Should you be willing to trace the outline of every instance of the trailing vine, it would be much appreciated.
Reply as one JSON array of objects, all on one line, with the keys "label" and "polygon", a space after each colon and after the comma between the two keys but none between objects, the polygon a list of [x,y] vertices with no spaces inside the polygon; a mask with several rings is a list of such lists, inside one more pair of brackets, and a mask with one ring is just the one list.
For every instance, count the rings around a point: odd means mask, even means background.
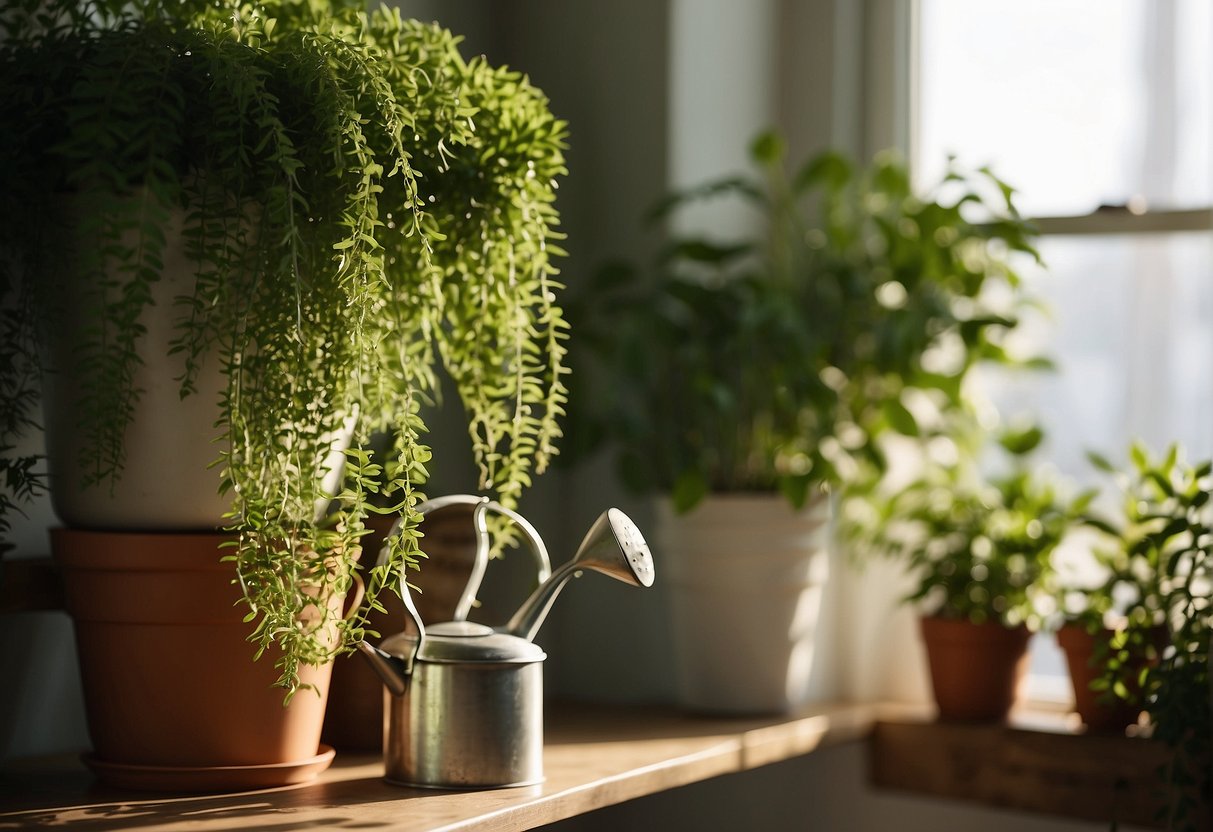
[{"label": "trailing vine", "polygon": [[[0,465],[6,476],[0,518],[37,490],[37,460],[13,457],[17,439],[34,421],[41,330],[55,325],[55,298],[63,291],[87,292],[96,316],[77,357],[89,380],[78,400],[91,483],[122,476],[125,431],[140,393],[134,381],[153,286],[161,280],[166,240],[180,233],[195,273],[173,310],[181,395],[196,394],[199,375],[217,360],[224,374],[216,485],[233,499],[226,526],[238,535],[229,555],[245,593],[258,654],[276,645],[282,685],[295,691],[299,665],[321,663],[361,634],[362,621],[332,620],[325,597],[349,589],[368,512],[402,512],[407,520],[390,558],[367,581],[371,605],[389,577],[421,553],[416,514],[431,458],[419,409],[445,367],[464,401],[483,486],[510,505],[554,454],[564,400],[563,317],[555,301],[556,179],[563,174],[564,124],[551,115],[546,98],[517,73],[461,58],[452,33],[382,8],[369,14],[346,2],[283,0],[261,3],[8,1],[0,5],[0,121],[16,127],[4,130],[0,247],[14,255],[0,263],[6,345],[0,369]],[[335,438],[352,431],[341,489],[332,494],[323,484]],[[55,227],[69,228],[75,244],[51,254],[45,240]],[[371,451],[374,430],[390,430],[396,443],[386,458]]]}]

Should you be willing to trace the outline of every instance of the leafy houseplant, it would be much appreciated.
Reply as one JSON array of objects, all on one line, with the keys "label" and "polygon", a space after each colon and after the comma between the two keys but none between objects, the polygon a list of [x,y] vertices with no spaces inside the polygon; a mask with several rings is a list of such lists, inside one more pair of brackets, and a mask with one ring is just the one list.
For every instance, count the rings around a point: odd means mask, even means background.
[{"label": "leafy houseplant", "polygon": [[1013,702],[1014,690],[1030,631],[1039,628],[1049,610],[1053,580],[1051,555],[1071,529],[1076,526],[1095,494],[1090,490],[1070,499],[1057,481],[1028,465],[1028,457],[1043,438],[1038,428],[1003,433],[998,443],[1011,456],[1009,471],[989,478],[980,473],[975,453],[965,451],[947,464],[928,464],[918,478],[883,502],[861,539],[881,554],[903,561],[918,585],[907,599],[924,608],[922,625],[937,703],[944,719],[995,720],[1005,716]]},{"label": "leafy houseplant", "polygon": [[[1114,537],[1119,546],[1107,554],[1113,569],[1102,591],[1093,594],[1095,610],[1120,602],[1114,613],[1123,621],[1102,657],[1104,672],[1096,687],[1147,711],[1155,736],[1175,751],[1162,776],[1169,789],[1165,821],[1167,829],[1200,829],[1200,813],[1209,811],[1211,784],[1210,756],[1213,737],[1209,667],[1210,639],[1213,635],[1213,499],[1213,461],[1189,465],[1176,445],[1157,458],[1137,443],[1130,448],[1130,467],[1123,473],[1103,457],[1091,454],[1094,464],[1117,478],[1124,494],[1122,514],[1114,521],[1090,519]],[[1160,628],[1165,632],[1164,649],[1158,650]]]},{"label": "leafy houseplant", "polygon": [[[1002,339],[1016,324],[1023,300],[1011,255],[1033,255],[1031,227],[1015,212],[1011,189],[985,169],[969,177],[954,169],[928,197],[914,194],[905,168],[889,153],[864,171],[836,152],[817,155],[788,177],[781,139],[766,133],[750,148],[761,177],[727,179],[671,196],[653,212],[657,220],[687,204],[737,194],[761,215],[763,235],[754,239],[673,238],[646,280],[634,268],[618,265],[602,270],[584,305],[614,310],[607,320],[578,315],[579,340],[605,377],[599,402],[590,388],[579,392],[574,421],[587,445],[613,439],[624,481],[639,493],[670,493],[677,509],[687,511],[707,493],[780,491],[795,507],[803,504],[813,487],[845,481],[883,460],[876,438],[886,432],[915,435],[925,428],[908,406],[913,390],[944,412],[962,406],[961,385],[969,368],[985,360],[1008,360]],[[998,289],[1012,300],[996,304]]]},{"label": "leafy houseplant", "polygon": [[[602,271],[574,318],[588,371],[577,377],[601,382],[577,391],[572,421],[581,450],[612,442],[624,482],[639,494],[664,494],[657,534],[671,596],[681,702],[699,711],[787,711],[814,696],[812,664],[816,616],[828,567],[831,487],[854,488],[883,467],[882,435],[933,431],[931,420],[962,405],[961,386],[968,369],[982,360],[1006,358],[1001,338],[1016,324],[1018,278],[1008,259],[1014,252],[1033,256],[1030,227],[1016,215],[1009,189],[986,171],[968,178],[953,170],[943,192],[917,197],[902,164],[887,153],[864,171],[837,153],[820,154],[789,175],[781,139],[765,133],[750,146],[759,175],[727,179],[673,195],[654,210],[658,220],[690,204],[733,195],[756,211],[762,231],[749,238],[674,236],[649,274],[620,264]],[[750,658],[744,683],[726,662],[738,654]],[[1003,289],[1010,302],[996,305],[994,289]],[[754,600],[752,608],[737,607],[742,597]]]},{"label": "leafy houseplant", "polygon": [[[1056,636],[1067,660],[1074,689],[1077,711],[1089,729],[1119,732],[1136,722],[1141,709],[1139,681],[1142,670],[1158,660],[1166,639],[1158,549],[1142,544],[1151,521],[1144,513],[1148,507],[1147,496],[1158,487],[1151,477],[1166,476],[1178,466],[1178,447],[1173,447],[1155,472],[1145,448],[1134,443],[1131,454],[1132,473],[1120,473],[1105,457],[1093,452],[1088,455],[1095,467],[1115,477],[1123,493],[1120,511],[1113,522],[1092,511],[1083,523],[1101,533],[1089,546],[1094,568],[1068,579],[1059,573],[1056,590],[1060,623]],[[1119,678],[1113,693],[1109,669]]]},{"label": "leafy houseplant", "polygon": [[[43,335],[54,327],[60,298],[82,297],[92,317],[72,357],[80,370],[75,412],[86,441],[80,460],[89,487],[120,488],[129,422],[143,392],[136,382],[148,314],[170,314],[180,396],[193,394],[209,360],[222,366],[214,484],[232,500],[224,523],[238,540],[230,552],[260,650],[280,646],[280,684],[294,691],[302,664],[321,664],[363,632],[321,600],[349,588],[372,492],[382,491],[408,522],[366,587],[372,601],[390,574],[419,555],[416,505],[430,459],[419,412],[441,368],[451,375],[465,405],[483,484],[509,505],[553,454],[563,402],[563,317],[555,301],[555,179],[563,174],[564,124],[550,114],[545,97],[516,72],[461,58],[451,33],[404,19],[386,7],[367,15],[351,2],[96,2],[7,0],[0,9],[0,152],[7,162],[0,173],[0,297],[4,298],[5,361],[0,362],[0,449],[8,487],[0,506],[11,510],[38,486],[34,464],[10,455],[17,435],[32,422]],[[194,268],[171,308],[151,309],[167,252],[180,239]],[[334,493],[324,485],[334,436],[352,428],[342,487]],[[386,458],[370,452],[370,432],[389,427],[397,440]]]},{"label": "leafy houseplant", "polygon": [[1012,627],[1025,625],[1034,630],[1042,625],[1053,575],[1050,557],[1096,496],[1091,490],[1069,499],[1058,481],[1029,466],[1029,456],[1044,438],[1038,428],[1003,433],[998,443],[1010,458],[1009,470],[1000,476],[983,477],[972,454],[962,453],[951,464],[928,464],[921,475],[883,504],[870,532],[881,553],[903,561],[918,584],[907,600],[921,605],[928,615],[977,623],[996,622]]}]

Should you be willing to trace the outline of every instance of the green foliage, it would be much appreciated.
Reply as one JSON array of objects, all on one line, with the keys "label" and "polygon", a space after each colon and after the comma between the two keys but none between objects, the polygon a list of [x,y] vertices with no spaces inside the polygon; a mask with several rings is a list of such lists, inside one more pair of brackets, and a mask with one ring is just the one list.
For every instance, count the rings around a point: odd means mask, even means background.
[{"label": "green foliage", "polygon": [[[1102,533],[1093,550],[1097,563],[1107,574],[1100,585],[1080,590],[1064,589],[1062,609],[1068,618],[1086,624],[1090,630],[1104,625],[1117,630],[1127,621],[1143,632],[1166,624],[1162,562],[1189,530],[1178,517],[1167,518],[1160,513],[1162,502],[1177,498],[1196,485],[1194,469],[1181,464],[1179,446],[1172,446],[1163,458],[1152,461],[1149,451],[1137,442],[1131,446],[1129,464],[1125,472],[1119,471],[1107,458],[1096,452],[1087,452],[1088,459],[1094,467],[1113,478],[1121,492],[1119,512],[1110,519],[1101,512],[1092,512],[1084,520],[1086,525]],[[1190,498],[1197,501],[1205,500],[1196,489]],[[1185,513],[1187,509],[1176,503],[1174,507]]]},{"label": "green foliage", "polygon": [[1091,517],[1090,522],[1109,533],[1116,546],[1103,553],[1111,574],[1104,586],[1088,595],[1088,605],[1095,611],[1110,609],[1125,620],[1104,659],[1105,671],[1100,687],[1149,711],[1155,737],[1168,744],[1176,753],[1163,775],[1170,791],[1165,822],[1167,829],[1199,829],[1198,808],[1209,799],[1213,778],[1210,770],[1213,718],[1210,708],[1209,642],[1213,632],[1213,462],[1189,465],[1176,444],[1157,458],[1137,442],[1130,448],[1129,463],[1124,474],[1100,455],[1091,455],[1093,464],[1116,477],[1123,493],[1122,510],[1114,520]]},{"label": "green foliage", "polygon": [[1071,498],[1056,477],[1030,464],[1030,455],[1043,437],[1038,427],[1004,433],[997,442],[1011,459],[1007,472],[997,476],[983,476],[974,453],[961,452],[949,463],[927,462],[920,475],[886,499],[873,501],[875,509],[863,534],[857,536],[869,550],[903,561],[919,583],[907,600],[920,604],[930,614],[976,622],[998,621],[1010,626],[1025,624],[1037,630],[1043,622],[1052,576],[1051,556],[1068,532],[1079,523],[1095,494],[1087,491]]},{"label": "green foliage", "polygon": [[796,506],[815,488],[854,480],[884,464],[878,438],[883,434],[917,435],[931,429],[909,405],[912,391],[938,412],[962,407],[961,382],[977,362],[1011,360],[1002,344],[1024,302],[1008,258],[1013,252],[1033,255],[1030,227],[1018,217],[1003,185],[985,170],[967,177],[954,169],[931,197],[913,194],[904,166],[888,153],[863,172],[835,152],[817,156],[791,176],[786,175],[783,143],[774,133],[757,137],[751,151],[760,177],[726,179],[672,195],[655,208],[654,220],[688,206],[730,195],[742,199],[762,216],[762,236],[737,240],[673,237],[648,275],[621,263],[605,268],[572,312],[586,364],[586,387],[575,396],[578,451],[615,441],[623,481],[638,493],[670,492],[678,509],[688,509],[710,491],[780,491]]},{"label": "green foliage", "polygon": [[[349,1],[275,0],[254,6],[231,2],[98,2],[6,0],[0,8],[0,144],[1,148],[0,283],[7,351],[0,359],[0,453],[9,454],[35,403],[40,332],[54,325],[55,300],[63,291],[86,295],[96,317],[76,358],[86,377],[78,409],[92,481],[121,476],[124,432],[140,392],[133,382],[152,286],[160,280],[165,241],[179,223],[196,270],[194,286],[173,308],[181,395],[191,395],[205,357],[218,356],[226,376],[215,486],[232,495],[230,527],[240,538],[230,553],[253,614],[258,648],[283,647],[281,684],[294,690],[299,663],[320,663],[333,655],[323,633],[336,626],[346,643],[361,636],[361,622],[326,621],[326,591],[348,589],[371,496],[409,520],[387,563],[368,582],[372,600],[389,574],[419,555],[416,513],[430,458],[419,410],[444,366],[464,400],[482,483],[509,506],[552,457],[564,403],[564,320],[557,304],[555,180],[562,175],[565,125],[550,114],[545,97],[515,72],[462,58],[449,31],[407,20],[385,7],[368,14]],[[343,488],[334,498],[321,485],[332,437],[350,420],[356,422]],[[5,509],[38,487],[33,462],[4,456]],[[370,435],[390,429],[396,444],[387,456],[372,453]],[[301,623],[308,609],[320,613],[314,626]]]},{"label": "green foliage", "polygon": [[37,403],[38,370],[37,363],[31,359],[33,338],[30,328],[32,317],[29,313],[30,293],[24,286],[11,291],[4,271],[0,268],[0,298],[11,298],[9,305],[0,306],[0,369],[0,386],[0,402],[7,403],[0,407],[0,557],[12,546],[6,541],[11,529],[11,514],[21,512],[21,506],[46,489],[38,455],[18,454],[16,442],[21,435],[35,427],[32,416]]}]

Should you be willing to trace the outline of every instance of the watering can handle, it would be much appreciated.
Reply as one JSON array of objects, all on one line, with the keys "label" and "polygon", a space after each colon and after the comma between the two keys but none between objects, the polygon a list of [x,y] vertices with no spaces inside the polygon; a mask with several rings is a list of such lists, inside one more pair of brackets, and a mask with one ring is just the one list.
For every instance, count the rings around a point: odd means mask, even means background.
[{"label": "watering can handle", "polygon": [[[419,504],[416,510],[423,515],[453,505],[474,505],[473,521],[477,536],[477,545],[473,567],[454,611],[452,621],[464,621],[470,612],[480,588],[486,569],[491,545],[485,515],[487,511],[493,511],[509,518],[522,532],[528,543],[535,562],[538,583],[545,581],[551,574],[550,559],[543,540],[533,525],[517,512],[483,496],[463,494],[455,494],[435,498]],[[388,537],[398,532],[401,521],[397,521]],[[385,558],[381,553],[380,563]]]},{"label": "watering can handle", "polygon": [[[416,510],[423,515],[451,505],[474,505],[473,520],[477,535],[477,546],[473,568],[455,609],[452,620],[464,622],[471,609],[481,585],[487,565],[490,543],[485,515],[489,509],[505,516],[518,526],[527,540],[535,561],[538,584],[546,581],[551,573],[550,560],[544,542],[533,525],[517,512],[483,496],[456,494],[434,498],[419,504]],[[409,592],[403,570],[400,579],[400,594],[406,609],[420,636],[424,636],[424,625]],[[398,534],[405,520],[402,516],[394,523],[385,539],[379,555],[379,564],[386,562],[391,538]]]},{"label": "watering can handle", "polygon": [[509,518],[520,528],[528,542],[536,565],[537,583],[542,584],[551,574],[550,560],[544,542],[530,522],[516,512],[496,502],[482,497],[474,509],[473,520],[478,538],[474,566],[453,614],[453,621],[464,621],[470,612],[480,588],[487,565],[490,547],[490,542],[485,515],[489,509]]}]

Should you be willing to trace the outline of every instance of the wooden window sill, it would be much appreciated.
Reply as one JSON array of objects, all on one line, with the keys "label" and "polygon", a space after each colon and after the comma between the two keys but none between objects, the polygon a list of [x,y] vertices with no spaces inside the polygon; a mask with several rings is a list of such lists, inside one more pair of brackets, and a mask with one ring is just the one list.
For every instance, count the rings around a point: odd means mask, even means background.
[{"label": "wooden window sill", "polygon": [[910,718],[881,719],[875,724],[871,741],[870,775],[873,786],[1008,809],[1038,812],[1053,816],[1157,828],[1163,826],[1156,818],[1165,801],[1158,770],[1168,761],[1169,750],[1160,743],[1136,737],[1079,733],[1071,715],[1026,712],[1012,716],[1011,725],[948,724]]}]

